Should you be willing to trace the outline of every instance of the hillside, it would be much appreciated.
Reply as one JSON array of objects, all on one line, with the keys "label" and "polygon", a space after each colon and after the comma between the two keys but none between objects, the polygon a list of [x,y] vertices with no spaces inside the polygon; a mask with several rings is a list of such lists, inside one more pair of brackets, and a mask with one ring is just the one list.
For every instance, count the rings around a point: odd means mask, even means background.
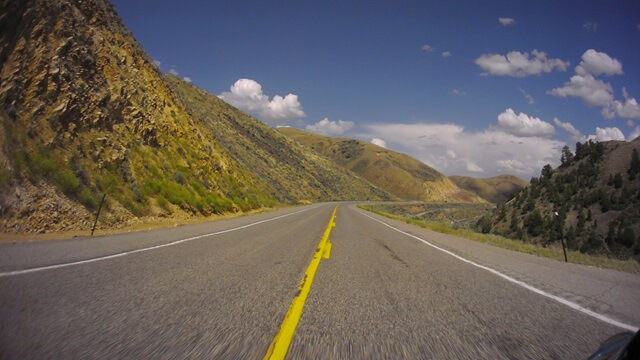
[{"label": "hillside", "polygon": [[407,155],[386,149],[373,144],[353,139],[341,139],[328,137],[303,131],[298,129],[282,127],[277,130],[308,147],[339,165],[356,173],[382,189],[402,199],[442,202],[485,202],[478,197],[459,188],[446,177],[434,169]]},{"label": "hillside", "polygon": [[491,203],[503,203],[509,200],[517,193],[529,184],[527,182],[513,175],[505,174],[490,178],[477,178],[462,176],[449,176],[449,179],[460,188],[475,194]]},{"label": "hillside", "polygon": [[499,206],[491,219],[485,218],[478,222],[485,232],[491,232],[545,245],[560,246],[559,240],[563,237],[569,249],[623,258],[634,256],[640,262],[640,160],[638,156],[640,141],[625,142],[617,141],[578,144],[575,156],[566,146],[563,150],[560,167],[553,169],[547,165],[542,170],[540,178],[533,178],[529,187],[525,188],[504,206]]},{"label": "hillside", "polygon": [[[119,18],[111,4],[104,0],[78,1],[29,0],[4,2],[0,11],[0,166],[0,232],[35,232],[88,228],[103,193],[107,194],[108,206],[99,224],[106,227],[121,226],[142,216],[187,217],[248,210],[283,203],[347,199],[386,199],[390,196],[364,180],[325,160],[264,125],[200,90],[161,74]],[[206,105],[192,97],[192,93],[213,103]]]}]

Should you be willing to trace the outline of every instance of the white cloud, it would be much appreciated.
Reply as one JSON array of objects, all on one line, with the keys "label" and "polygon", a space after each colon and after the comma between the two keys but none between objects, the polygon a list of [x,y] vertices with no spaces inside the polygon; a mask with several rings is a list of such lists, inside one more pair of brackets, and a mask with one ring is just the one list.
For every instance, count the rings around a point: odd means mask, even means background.
[{"label": "white cloud", "polygon": [[427,44],[424,44],[421,48],[421,50],[428,52],[431,52],[435,50],[436,49],[431,46]]},{"label": "white cloud", "polygon": [[631,141],[640,136],[640,126],[637,126],[632,132],[629,136],[628,139],[630,141]]},{"label": "white cloud", "polygon": [[311,125],[307,125],[305,129],[308,131],[327,136],[337,136],[343,134],[354,127],[355,125],[353,121],[345,121],[341,120],[333,121],[325,118],[315,124]]},{"label": "white cloud", "polygon": [[476,64],[486,71],[483,75],[487,75],[521,77],[532,75],[538,75],[542,73],[549,73],[555,70],[565,71],[570,64],[568,61],[563,61],[559,59],[548,59],[546,53],[533,49],[531,58],[529,53],[521,53],[517,51],[510,51],[507,55],[493,54],[484,54],[475,60]]},{"label": "white cloud", "polygon": [[583,23],[583,27],[586,31],[591,32],[597,32],[598,28],[598,23],[596,22],[588,22],[584,24]]},{"label": "white cloud", "polygon": [[513,25],[516,23],[515,19],[511,18],[503,17],[501,17],[498,19],[501,25],[502,24],[504,26],[508,26]]},{"label": "white cloud", "polygon": [[192,79],[188,77],[183,77],[183,80],[188,83],[192,83]]},{"label": "white cloud", "polygon": [[157,60],[154,59],[153,62],[157,68],[160,68],[161,64],[161,61]]},{"label": "white cloud", "polygon": [[537,137],[520,137],[506,133],[494,127],[483,131],[475,132],[467,132],[462,126],[454,124],[416,123],[412,124],[376,124],[366,126],[370,133],[365,135],[369,137],[384,137],[388,147],[408,154],[446,174],[493,176],[507,172],[525,178],[539,175],[541,169],[546,163],[557,164],[560,156],[560,150],[565,143],[556,140]]},{"label": "white cloud", "polygon": [[596,127],[596,134],[588,136],[586,140],[593,140],[598,142],[602,141],[617,140],[624,141],[626,140],[624,134],[616,127],[608,127],[604,128]]},{"label": "white cloud", "polygon": [[577,129],[570,123],[568,122],[563,122],[558,119],[559,118],[554,118],[554,123],[559,127],[563,129],[568,132],[571,136],[572,141],[578,142],[582,142],[586,140],[586,137]]},{"label": "white cloud", "polygon": [[241,110],[256,116],[261,120],[272,123],[283,123],[306,116],[296,94],[289,94],[284,97],[276,95],[270,100],[268,96],[263,93],[261,85],[253,79],[238,79],[230,88],[230,92],[224,92],[218,96],[226,102],[236,107]]},{"label": "white cloud", "polygon": [[385,141],[379,138],[373,138],[371,141],[371,143],[383,148],[387,148],[387,146]]},{"label": "white cloud", "polygon": [[556,96],[565,97],[569,96],[582,98],[584,102],[590,106],[605,106],[613,101],[613,90],[611,85],[600,80],[595,79],[592,75],[589,74],[585,75],[575,75],[570,78],[570,81],[565,83],[563,87],[555,88],[546,93]]},{"label": "white cloud", "polygon": [[169,73],[172,75],[177,76],[179,76],[179,72],[178,71],[174,69],[170,69]]},{"label": "white cloud", "polygon": [[607,54],[603,52],[598,52],[593,49],[588,49],[582,56],[582,60],[575,70],[576,74],[584,76],[590,74],[596,76],[603,74],[608,75],[623,75],[622,67],[622,63],[618,60],[611,57]]},{"label": "white cloud", "polygon": [[535,101],[531,95],[524,90],[524,89],[521,88],[519,89],[529,104],[532,105],[536,102]]},{"label": "white cloud", "polygon": [[624,103],[620,101],[614,100],[605,106],[602,110],[602,114],[606,119],[611,119],[617,116],[621,118],[628,119],[640,119],[640,106],[635,98],[631,97],[627,92],[626,88],[623,88],[623,95],[625,99]]},{"label": "white cloud", "polygon": [[520,137],[552,137],[555,133],[555,128],[550,124],[538,118],[529,116],[522,112],[517,115],[515,113],[510,107],[502,113],[498,115],[498,124],[496,128],[506,133]]},{"label": "white cloud", "polygon": [[442,57],[447,58],[451,56],[451,52],[449,51],[445,51],[441,53]]},{"label": "white cloud", "polygon": [[467,95],[467,93],[463,91],[457,89],[453,89],[452,92],[452,94],[457,95]]}]

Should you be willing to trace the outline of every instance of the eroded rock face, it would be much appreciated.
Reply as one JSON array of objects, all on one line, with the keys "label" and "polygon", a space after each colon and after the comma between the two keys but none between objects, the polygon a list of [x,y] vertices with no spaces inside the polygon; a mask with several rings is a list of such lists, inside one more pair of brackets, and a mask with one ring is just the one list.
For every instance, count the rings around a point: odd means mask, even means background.
[{"label": "eroded rock face", "polygon": [[[251,209],[278,203],[335,199],[382,199],[390,195],[350,173],[315,158],[271,129],[215,98],[215,114],[201,111],[185,99],[192,86],[187,84],[169,84],[181,80],[163,75],[124,26],[111,4],[105,0],[0,0],[0,193],[0,231],[42,231],[41,221],[57,211],[46,231],[53,229],[74,229],[75,224],[84,227],[86,215],[95,213],[95,198],[106,192],[114,205],[107,210],[107,216],[113,215],[113,224],[126,223],[131,216],[174,216],[176,212],[191,216]],[[259,163],[273,163],[282,167],[270,174]],[[230,122],[220,125],[224,113],[240,126],[232,130]],[[14,197],[16,189],[29,194],[22,203]],[[118,215],[117,207],[126,208],[128,215]],[[249,134],[248,128],[255,128],[256,134]],[[277,144],[276,149],[269,149],[269,144]],[[315,172],[300,170],[314,168]]]}]

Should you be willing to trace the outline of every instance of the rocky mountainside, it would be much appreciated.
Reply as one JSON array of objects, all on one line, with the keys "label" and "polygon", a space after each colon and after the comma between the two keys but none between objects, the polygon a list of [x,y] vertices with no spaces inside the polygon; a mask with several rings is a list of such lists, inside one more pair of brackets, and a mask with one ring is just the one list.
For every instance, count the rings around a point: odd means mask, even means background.
[{"label": "rocky mountainside", "polygon": [[[111,4],[104,0],[27,0],[3,2],[0,6],[0,213],[0,232],[49,231],[88,227],[103,193],[107,194],[107,210],[100,223],[104,226],[121,226],[141,216],[195,216],[234,211],[241,211],[282,203],[342,199],[388,199],[389,195],[368,182],[321,158],[260,123],[202,91],[161,74],[119,18]],[[205,114],[202,110],[207,107],[218,111]],[[203,105],[200,99],[216,103]]]},{"label": "rocky mountainside", "polygon": [[513,199],[503,206],[499,206],[492,218],[483,218],[479,223],[485,232],[491,232],[545,245],[559,246],[560,239],[564,239],[569,249],[624,258],[634,257],[640,262],[640,157],[640,140],[631,142],[613,141],[595,143],[591,142],[577,144],[575,155],[567,146],[563,150],[560,167],[553,169],[548,165],[543,168],[539,178],[533,178],[530,185],[519,192]]},{"label": "rocky mountainside", "polygon": [[530,183],[512,175],[505,174],[490,178],[478,178],[462,176],[449,176],[450,180],[459,187],[477,195],[491,203],[497,204],[506,202],[510,199],[517,193]]},{"label": "rocky mountainside", "polygon": [[373,144],[353,139],[344,139],[332,138],[307,132],[298,129],[282,127],[277,130],[314,150],[319,154],[344,167],[356,173],[382,189],[402,199],[441,202],[485,202],[481,198],[459,188],[446,177],[434,169],[407,155],[386,149]]}]

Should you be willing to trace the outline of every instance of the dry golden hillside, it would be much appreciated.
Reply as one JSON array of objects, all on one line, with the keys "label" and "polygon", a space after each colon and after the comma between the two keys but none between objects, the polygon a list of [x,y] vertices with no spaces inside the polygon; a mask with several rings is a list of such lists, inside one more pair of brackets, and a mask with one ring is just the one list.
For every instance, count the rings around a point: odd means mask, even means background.
[{"label": "dry golden hillside", "polygon": [[451,176],[448,178],[459,187],[470,192],[471,192],[492,203],[504,203],[510,199],[521,190],[529,184],[527,182],[513,175],[506,174],[490,178],[477,178],[462,176]]},{"label": "dry golden hillside", "polygon": [[436,170],[417,160],[407,155],[386,149],[373,144],[353,139],[341,139],[327,137],[292,128],[278,128],[279,131],[314,150],[319,154],[344,167],[356,173],[382,189],[400,198],[425,201],[444,202],[485,202],[475,195],[460,189],[446,177]]}]

